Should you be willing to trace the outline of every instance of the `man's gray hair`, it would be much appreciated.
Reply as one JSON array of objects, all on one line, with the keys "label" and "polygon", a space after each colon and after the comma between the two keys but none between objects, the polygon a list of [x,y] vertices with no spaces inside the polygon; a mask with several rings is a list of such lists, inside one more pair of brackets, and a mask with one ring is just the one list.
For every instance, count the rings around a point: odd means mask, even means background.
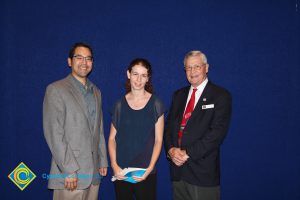
[{"label": "man's gray hair", "polygon": [[190,57],[196,56],[200,56],[204,64],[207,64],[207,58],[205,54],[198,50],[193,50],[189,52],[185,55],[184,60],[184,67],[186,63],[186,60]]}]

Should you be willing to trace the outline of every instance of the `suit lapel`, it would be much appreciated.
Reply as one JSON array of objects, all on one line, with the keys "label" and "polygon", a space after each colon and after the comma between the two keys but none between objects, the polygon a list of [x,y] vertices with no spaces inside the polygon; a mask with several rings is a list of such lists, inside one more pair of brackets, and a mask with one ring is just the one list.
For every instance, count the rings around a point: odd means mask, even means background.
[{"label": "suit lapel", "polygon": [[179,97],[178,103],[177,107],[179,108],[178,113],[179,116],[177,117],[178,121],[177,125],[179,125],[176,128],[178,133],[182,119],[185,109],[186,102],[188,97],[189,89],[191,87],[186,87],[182,93]]},{"label": "suit lapel", "polygon": [[94,127],[93,125],[94,129],[92,133],[94,134],[96,131],[97,126],[96,128],[96,126],[98,121],[99,121],[99,117],[100,111],[99,113],[100,108],[99,107],[101,103],[100,101],[100,97],[98,92],[97,91],[95,87],[93,87],[93,93],[95,98],[96,106],[96,113],[94,125]]},{"label": "suit lapel", "polygon": [[[192,119],[199,115],[203,114],[202,109],[202,105],[207,104],[206,101],[207,101],[210,88],[210,84],[212,83],[208,82],[203,91],[198,101],[190,118],[189,121],[194,120]],[[188,126],[188,123],[187,124]]]},{"label": "suit lapel", "polygon": [[86,107],[84,103],[84,101],[79,93],[79,91],[77,91],[72,80],[70,79],[73,78],[69,76],[71,76],[70,74],[67,78],[67,80],[69,84],[68,83],[70,90],[70,91],[74,97],[74,98],[78,104],[82,111],[84,113],[87,120],[89,124],[89,128],[91,133],[92,133],[91,127],[91,123],[88,116],[87,109],[84,107]]}]

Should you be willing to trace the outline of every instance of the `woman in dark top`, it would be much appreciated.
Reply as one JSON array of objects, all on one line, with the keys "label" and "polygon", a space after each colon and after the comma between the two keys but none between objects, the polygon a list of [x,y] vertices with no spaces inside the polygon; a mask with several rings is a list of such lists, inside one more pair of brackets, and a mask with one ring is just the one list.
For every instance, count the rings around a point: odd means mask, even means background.
[{"label": "woman in dark top", "polygon": [[[112,112],[112,121],[108,145],[111,163],[114,175],[114,177],[118,180],[114,182],[115,186],[116,196],[118,200],[123,199],[130,200],[134,198],[138,200],[156,199],[156,172],[155,165],[159,157],[161,150],[163,138],[164,118],[164,107],[162,102],[158,97],[153,94],[153,89],[151,83],[151,79],[152,71],[150,63],[145,59],[138,58],[132,61],[129,66],[127,72],[128,79],[126,83],[126,95],[117,101],[114,106]],[[146,168],[146,171],[142,177],[133,177],[137,183],[131,183],[123,181],[126,177],[122,176],[121,170],[128,167]]]}]

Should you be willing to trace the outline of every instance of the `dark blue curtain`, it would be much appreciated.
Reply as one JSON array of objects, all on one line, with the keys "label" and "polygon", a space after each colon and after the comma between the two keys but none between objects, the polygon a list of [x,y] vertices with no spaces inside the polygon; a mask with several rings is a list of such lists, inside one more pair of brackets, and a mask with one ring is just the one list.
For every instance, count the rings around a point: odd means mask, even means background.
[{"label": "dark blue curtain", "polygon": [[[43,136],[42,123],[42,105],[45,89],[48,84],[66,76],[70,71],[67,65],[67,56],[69,49],[74,42],[83,41],[91,44],[94,48],[95,59],[94,68],[90,78],[102,91],[106,139],[108,137],[110,120],[109,112],[115,100],[124,94],[124,84],[126,77],[126,67],[133,58],[142,57],[149,59],[153,66],[153,81],[157,95],[169,106],[173,91],[187,84],[182,64],[184,53],[198,48],[207,54],[209,65],[209,79],[231,91],[233,98],[233,110],[231,126],[227,137],[222,146],[222,200],[300,200],[300,136],[299,132],[300,56],[299,0],[257,0],[247,1],[181,0],[123,1],[119,0],[71,1],[44,1],[30,0],[26,1],[4,0],[1,4],[0,59],[2,63],[0,69],[1,106],[0,163],[0,199],[52,199],[52,192],[47,189],[47,181],[42,175],[49,172],[51,155]],[[158,200],[171,199],[171,187],[169,176],[168,163],[163,152],[158,163]],[[9,180],[8,175],[23,161],[38,177],[22,191]],[[100,199],[115,199],[110,170],[108,177],[104,178],[100,190]]]}]

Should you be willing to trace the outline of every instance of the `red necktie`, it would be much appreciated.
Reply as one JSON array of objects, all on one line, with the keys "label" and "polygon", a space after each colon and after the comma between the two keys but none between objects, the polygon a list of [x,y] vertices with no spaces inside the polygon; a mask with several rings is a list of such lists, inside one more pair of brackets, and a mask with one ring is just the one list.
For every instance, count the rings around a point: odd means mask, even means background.
[{"label": "red necktie", "polygon": [[183,131],[190,117],[191,116],[194,109],[195,99],[195,93],[197,90],[198,89],[193,89],[193,92],[187,106],[185,111],[180,125],[180,129],[178,133],[178,142],[179,146],[181,146],[181,142],[182,136]]}]

